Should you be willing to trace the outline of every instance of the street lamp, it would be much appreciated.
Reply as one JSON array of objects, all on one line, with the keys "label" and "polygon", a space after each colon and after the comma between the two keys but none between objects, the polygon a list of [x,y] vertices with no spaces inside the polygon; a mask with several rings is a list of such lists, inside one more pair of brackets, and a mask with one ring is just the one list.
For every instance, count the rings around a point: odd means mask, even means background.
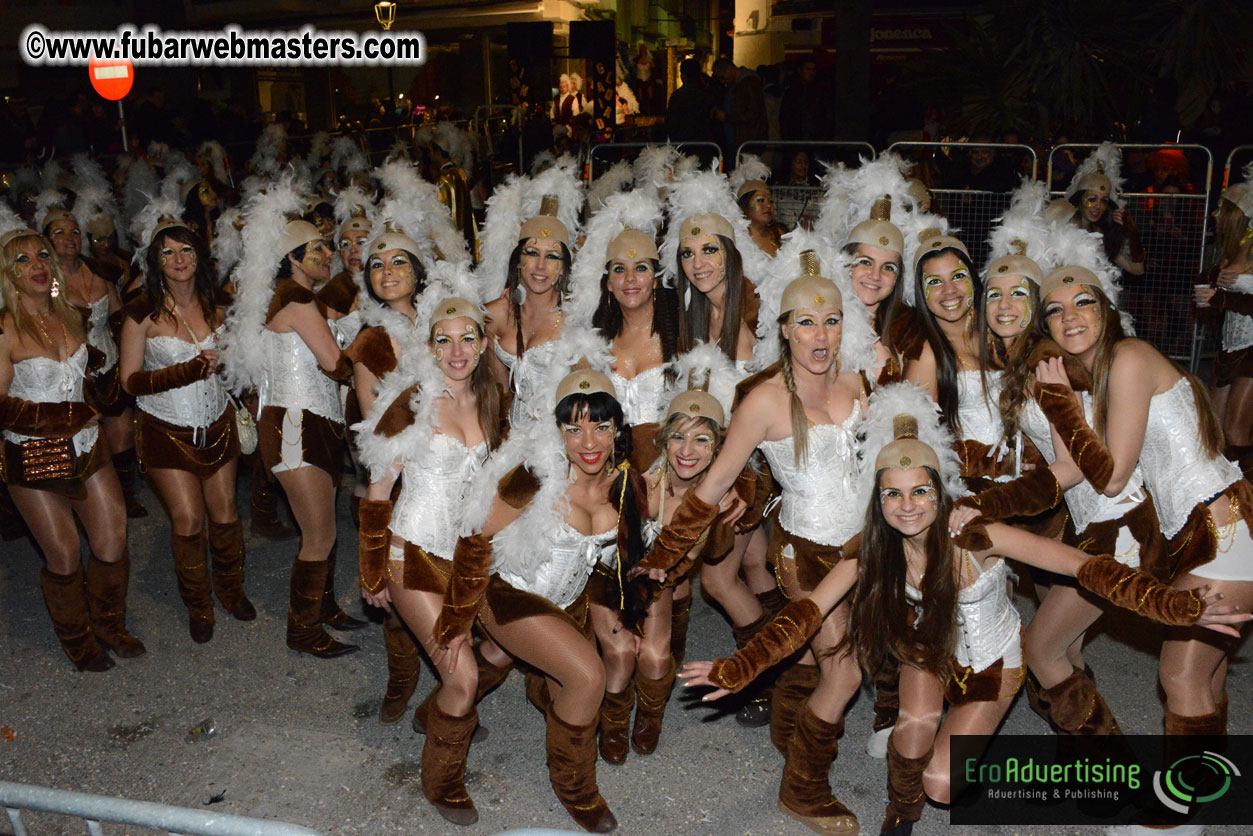
[{"label": "street lamp", "polygon": [[381,0],[373,5],[374,10],[377,21],[384,31],[390,31],[395,21],[398,3],[388,0]]}]

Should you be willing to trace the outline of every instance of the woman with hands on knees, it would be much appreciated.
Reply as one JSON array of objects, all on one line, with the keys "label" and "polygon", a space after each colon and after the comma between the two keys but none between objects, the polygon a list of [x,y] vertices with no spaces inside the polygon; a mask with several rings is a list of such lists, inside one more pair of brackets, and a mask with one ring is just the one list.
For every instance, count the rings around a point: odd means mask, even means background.
[{"label": "woman with hands on knees", "polygon": [[1008,596],[1006,558],[1074,577],[1095,595],[1169,625],[1205,626],[1222,635],[1239,635],[1233,626],[1251,617],[1207,586],[1176,591],[1106,555],[1094,556],[1000,523],[969,526],[960,536],[951,535],[948,519],[954,498],[964,492],[951,436],[937,419],[935,405],[915,385],[888,386],[872,395],[863,443],[864,452],[874,465],[863,474],[863,495],[868,498],[857,561],[840,562],[809,595],[794,600],[749,646],[728,660],[689,663],[681,674],[689,685],[709,685],[717,689],[703,699],[712,700],[743,687],[758,674],[795,651],[820,628],[824,615],[853,592],[847,639],[832,652],[853,657],[871,671],[890,657],[901,663],[900,714],[889,741],[888,803],[880,833],[905,836],[920,817],[927,798],[947,804],[962,790],[960,779],[949,774],[949,750],[953,734],[993,735],[1024,676],[1019,617]]}]

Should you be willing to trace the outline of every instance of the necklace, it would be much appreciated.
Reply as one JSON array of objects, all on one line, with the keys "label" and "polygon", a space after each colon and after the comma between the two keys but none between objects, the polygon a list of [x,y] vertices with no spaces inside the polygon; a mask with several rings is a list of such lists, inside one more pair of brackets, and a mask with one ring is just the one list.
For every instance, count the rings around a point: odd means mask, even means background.
[{"label": "necklace", "polygon": [[[31,314],[46,346],[54,351],[59,361],[66,359],[62,356],[62,343],[53,340],[43,323],[43,319],[52,313],[51,308],[48,312]],[[64,327],[58,317],[56,320],[64,338]]]}]

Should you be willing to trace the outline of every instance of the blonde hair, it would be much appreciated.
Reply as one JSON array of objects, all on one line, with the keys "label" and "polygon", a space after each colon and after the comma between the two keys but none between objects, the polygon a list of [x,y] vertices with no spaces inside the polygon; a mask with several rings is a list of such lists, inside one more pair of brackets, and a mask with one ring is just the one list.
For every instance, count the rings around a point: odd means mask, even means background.
[{"label": "blonde hair", "polygon": [[1238,206],[1225,198],[1220,198],[1215,226],[1215,235],[1220,257],[1229,261],[1238,261],[1246,249],[1245,236],[1249,229],[1249,220]]},{"label": "blonde hair", "polygon": [[[20,303],[20,292],[16,283],[18,268],[16,260],[23,242],[35,239],[52,254],[54,248],[45,236],[32,232],[14,237],[0,249],[0,295],[18,334],[50,349],[55,347],[46,344],[43,334],[31,317]],[[81,342],[86,338],[82,315],[70,304],[64,290],[66,282],[57,258],[53,257],[49,262],[54,288],[59,286],[63,291],[51,296],[51,310],[56,316],[65,332]]]},{"label": "blonde hair", "polygon": [[[780,327],[778,337],[780,345],[780,356],[779,363],[781,375],[785,386],[790,395],[790,414],[794,453],[794,460],[798,465],[807,458],[807,441],[809,422],[802,403],[797,392],[792,365],[792,357],[789,344]],[[791,316],[791,311],[779,317],[778,322],[780,326],[788,322]]]}]

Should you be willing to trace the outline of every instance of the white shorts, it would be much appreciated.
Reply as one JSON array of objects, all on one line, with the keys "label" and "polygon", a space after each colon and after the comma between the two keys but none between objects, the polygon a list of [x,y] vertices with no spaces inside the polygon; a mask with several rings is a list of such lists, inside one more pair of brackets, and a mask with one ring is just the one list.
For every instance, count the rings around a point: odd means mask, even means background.
[{"label": "white shorts", "polygon": [[1219,529],[1218,549],[1214,559],[1192,570],[1190,574],[1212,580],[1253,582],[1253,537],[1243,517],[1237,520],[1233,533],[1227,535],[1225,526]]}]

